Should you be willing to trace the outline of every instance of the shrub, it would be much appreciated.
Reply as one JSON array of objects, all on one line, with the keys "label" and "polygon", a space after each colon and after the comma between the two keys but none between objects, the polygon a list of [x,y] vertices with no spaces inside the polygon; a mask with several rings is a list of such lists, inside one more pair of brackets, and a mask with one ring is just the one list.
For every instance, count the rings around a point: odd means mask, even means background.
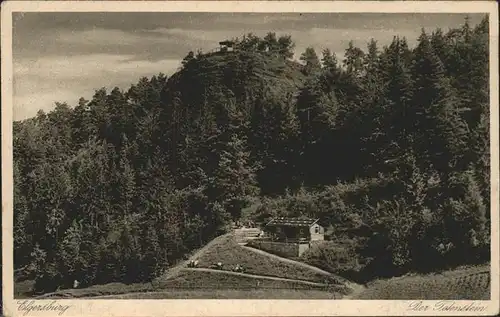
[{"label": "shrub", "polygon": [[325,241],[321,243],[315,244],[309,249],[301,255],[301,260],[315,266],[347,278],[353,278],[362,268],[365,263],[360,257],[357,249],[359,246],[360,241],[346,239],[346,240],[334,242],[332,241]]}]

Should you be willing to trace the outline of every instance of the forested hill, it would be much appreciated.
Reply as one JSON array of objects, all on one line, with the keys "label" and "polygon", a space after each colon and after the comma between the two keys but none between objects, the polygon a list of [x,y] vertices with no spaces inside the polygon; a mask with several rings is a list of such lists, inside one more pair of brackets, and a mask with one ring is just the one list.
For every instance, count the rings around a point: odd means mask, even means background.
[{"label": "forested hill", "polygon": [[278,214],[318,216],[327,227],[353,228],[361,223],[372,230],[356,249],[378,266],[390,270],[412,270],[418,267],[417,258],[422,254],[436,266],[459,262],[484,260],[489,241],[489,143],[488,28],[487,17],[478,25],[443,31],[422,32],[416,48],[409,48],[405,39],[396,36],[390,45],[379,48],[374,40],[364,50],[350,45],[341,64],[326,48],[320,56],[310,47],[301,56],[302,65],[293,61],[293,39],[269,33],[264,39],[249,35],[237,40],[234,52],[188,53],[177,73],[168,78],[164,74],[141,79],[127,91],[99,89],[90,101],[81,98],[78,105],[57,104],[56,110],[14,124],[14,160],[15,266],[20,276],[36,278],[36,291],[46,292],[77,279],[85,285],[115,281],[128,282],[151,279],[193,250],[226,230],[232,220],[240,219],[241,211],[255,200],[264,201],[254,215],[245,215],[259,220]]}]

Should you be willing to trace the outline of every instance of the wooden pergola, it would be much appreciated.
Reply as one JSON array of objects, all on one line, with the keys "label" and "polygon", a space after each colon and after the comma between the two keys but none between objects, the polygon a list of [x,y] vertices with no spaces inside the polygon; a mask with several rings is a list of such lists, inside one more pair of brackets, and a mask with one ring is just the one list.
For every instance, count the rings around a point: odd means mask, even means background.
[{"label": "wooden pergola", "polygon": [[223,46],[228,47],[233,47],[234,43],[234,41],[225,40],[227,41],[223,41],[219,42],[220,46],[223,47]]},{"label": "wooden pergola", "polygon": [[235,42],[233,41],[225,40],[227,41],[223,41],[219,42],[220,47],[220,51],[227,51],[229,49],[233,49]]}]

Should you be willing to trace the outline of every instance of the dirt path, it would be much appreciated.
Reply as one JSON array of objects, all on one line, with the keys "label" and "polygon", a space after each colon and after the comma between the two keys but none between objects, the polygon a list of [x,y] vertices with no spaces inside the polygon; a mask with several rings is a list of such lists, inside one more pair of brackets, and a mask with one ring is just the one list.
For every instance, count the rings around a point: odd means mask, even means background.
[{"label": "dirt path", "polygon": [[[230,275],[241,276],[256,279],[261,279],[277,281],[291,282],[299,284],[306,285],[322,287],[327,287],[327,284],[313,282],[301,280],[259,275],[244,273],[228,271],[220,270],[205,268],[193,268],[181,267],[180,265],[176,267],[175,275],[183,271],[198,271]],[[95,296],[91,298],[119,298],[125,296],[137,296],[144,295],[157,294],[172,291],[168,291],[163,291],[143,292],[131,293],[108,295]],[[198,252],[192,256],[198,256],[202,254]]]},{"label": "dirt path", "polygon": [[326,271],[314,266],[301,262],[282,257],[265,251],[247,246],[240,246],[250,251],[263,255],[280,260],[280,261],[289,263],[309,269],[318,273],[330,276],[333,274],[327,271]]},{"label": "dirt path", "polygon": [[258,275],[246,273],[227,271],[214,269],[202,268],[185,268],[184,271],[199,271],[231,275],[241,276],[258,279],[264,279],[278,281],[293,282],[306,285],[319,286],[326,287],[327,284],[307,281],[294,279],[283,278],[271,276]]},{"label": "dirt path", "polygon": [[162,275],[159,279],[163,280],[172,278],[178,275],[181,270],[185,269],[190,261],[190,260],[198,258],[204,255],[205,252],[209,249],[216,243],[221,240],[226,238],[231,235],[232,235],[232,233],[229,233],[222,235],[215,238],[208,243],[193,254],[186,260],[167,270],[166,274]]},{"label": "dirt path", "polygon": [[366,289],[363,285],[358,284],[337,276],[330,272],[326,271],[314,266],[301,262],[282,257],[274,254],[269,253],[265,251],[247,246],[241,245],[240,247],[244,248],[247,250],[280,260],[281,261],[289,263],[309,269],[318,273],[326,275],[335,277],[342,281],[346,286],[352,289],[352,293],[342,298],[344,299],[348,299],[358,295],[360,293]]}]

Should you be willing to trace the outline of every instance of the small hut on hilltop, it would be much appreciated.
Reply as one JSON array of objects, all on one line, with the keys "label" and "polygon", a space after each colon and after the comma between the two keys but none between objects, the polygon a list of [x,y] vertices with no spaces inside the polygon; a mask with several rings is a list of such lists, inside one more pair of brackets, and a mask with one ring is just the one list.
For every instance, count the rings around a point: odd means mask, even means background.
[{"label": "small hut on hilltop", "polygon": [[224,40],[226,41],[223,41],[219,42],[220,47],[220,51],[224,52],[228,51],[232,51],[234,49],[235,43],[234,41]]},{"label": "small hut on hilltop", "polygon": [[264,236],[258,239],[249,241],[249,246],[282,256],[295,258],[300,256],[315,243],[321,243],[324,238],[324,228],[318,224],[318,219],[304,218],[289,218],[282,217],[275,218],[268,222],[263,228]]},{"label": "small hut on hilltop", "polygon": [[281,217],[279,218],[275,218],[268,222],[264,228],[265,233],[272,241],[293,242],[300,242],[320,240],[324,240],[324,228],[318,224],[319,219],[303,218],[289,218]]}]

